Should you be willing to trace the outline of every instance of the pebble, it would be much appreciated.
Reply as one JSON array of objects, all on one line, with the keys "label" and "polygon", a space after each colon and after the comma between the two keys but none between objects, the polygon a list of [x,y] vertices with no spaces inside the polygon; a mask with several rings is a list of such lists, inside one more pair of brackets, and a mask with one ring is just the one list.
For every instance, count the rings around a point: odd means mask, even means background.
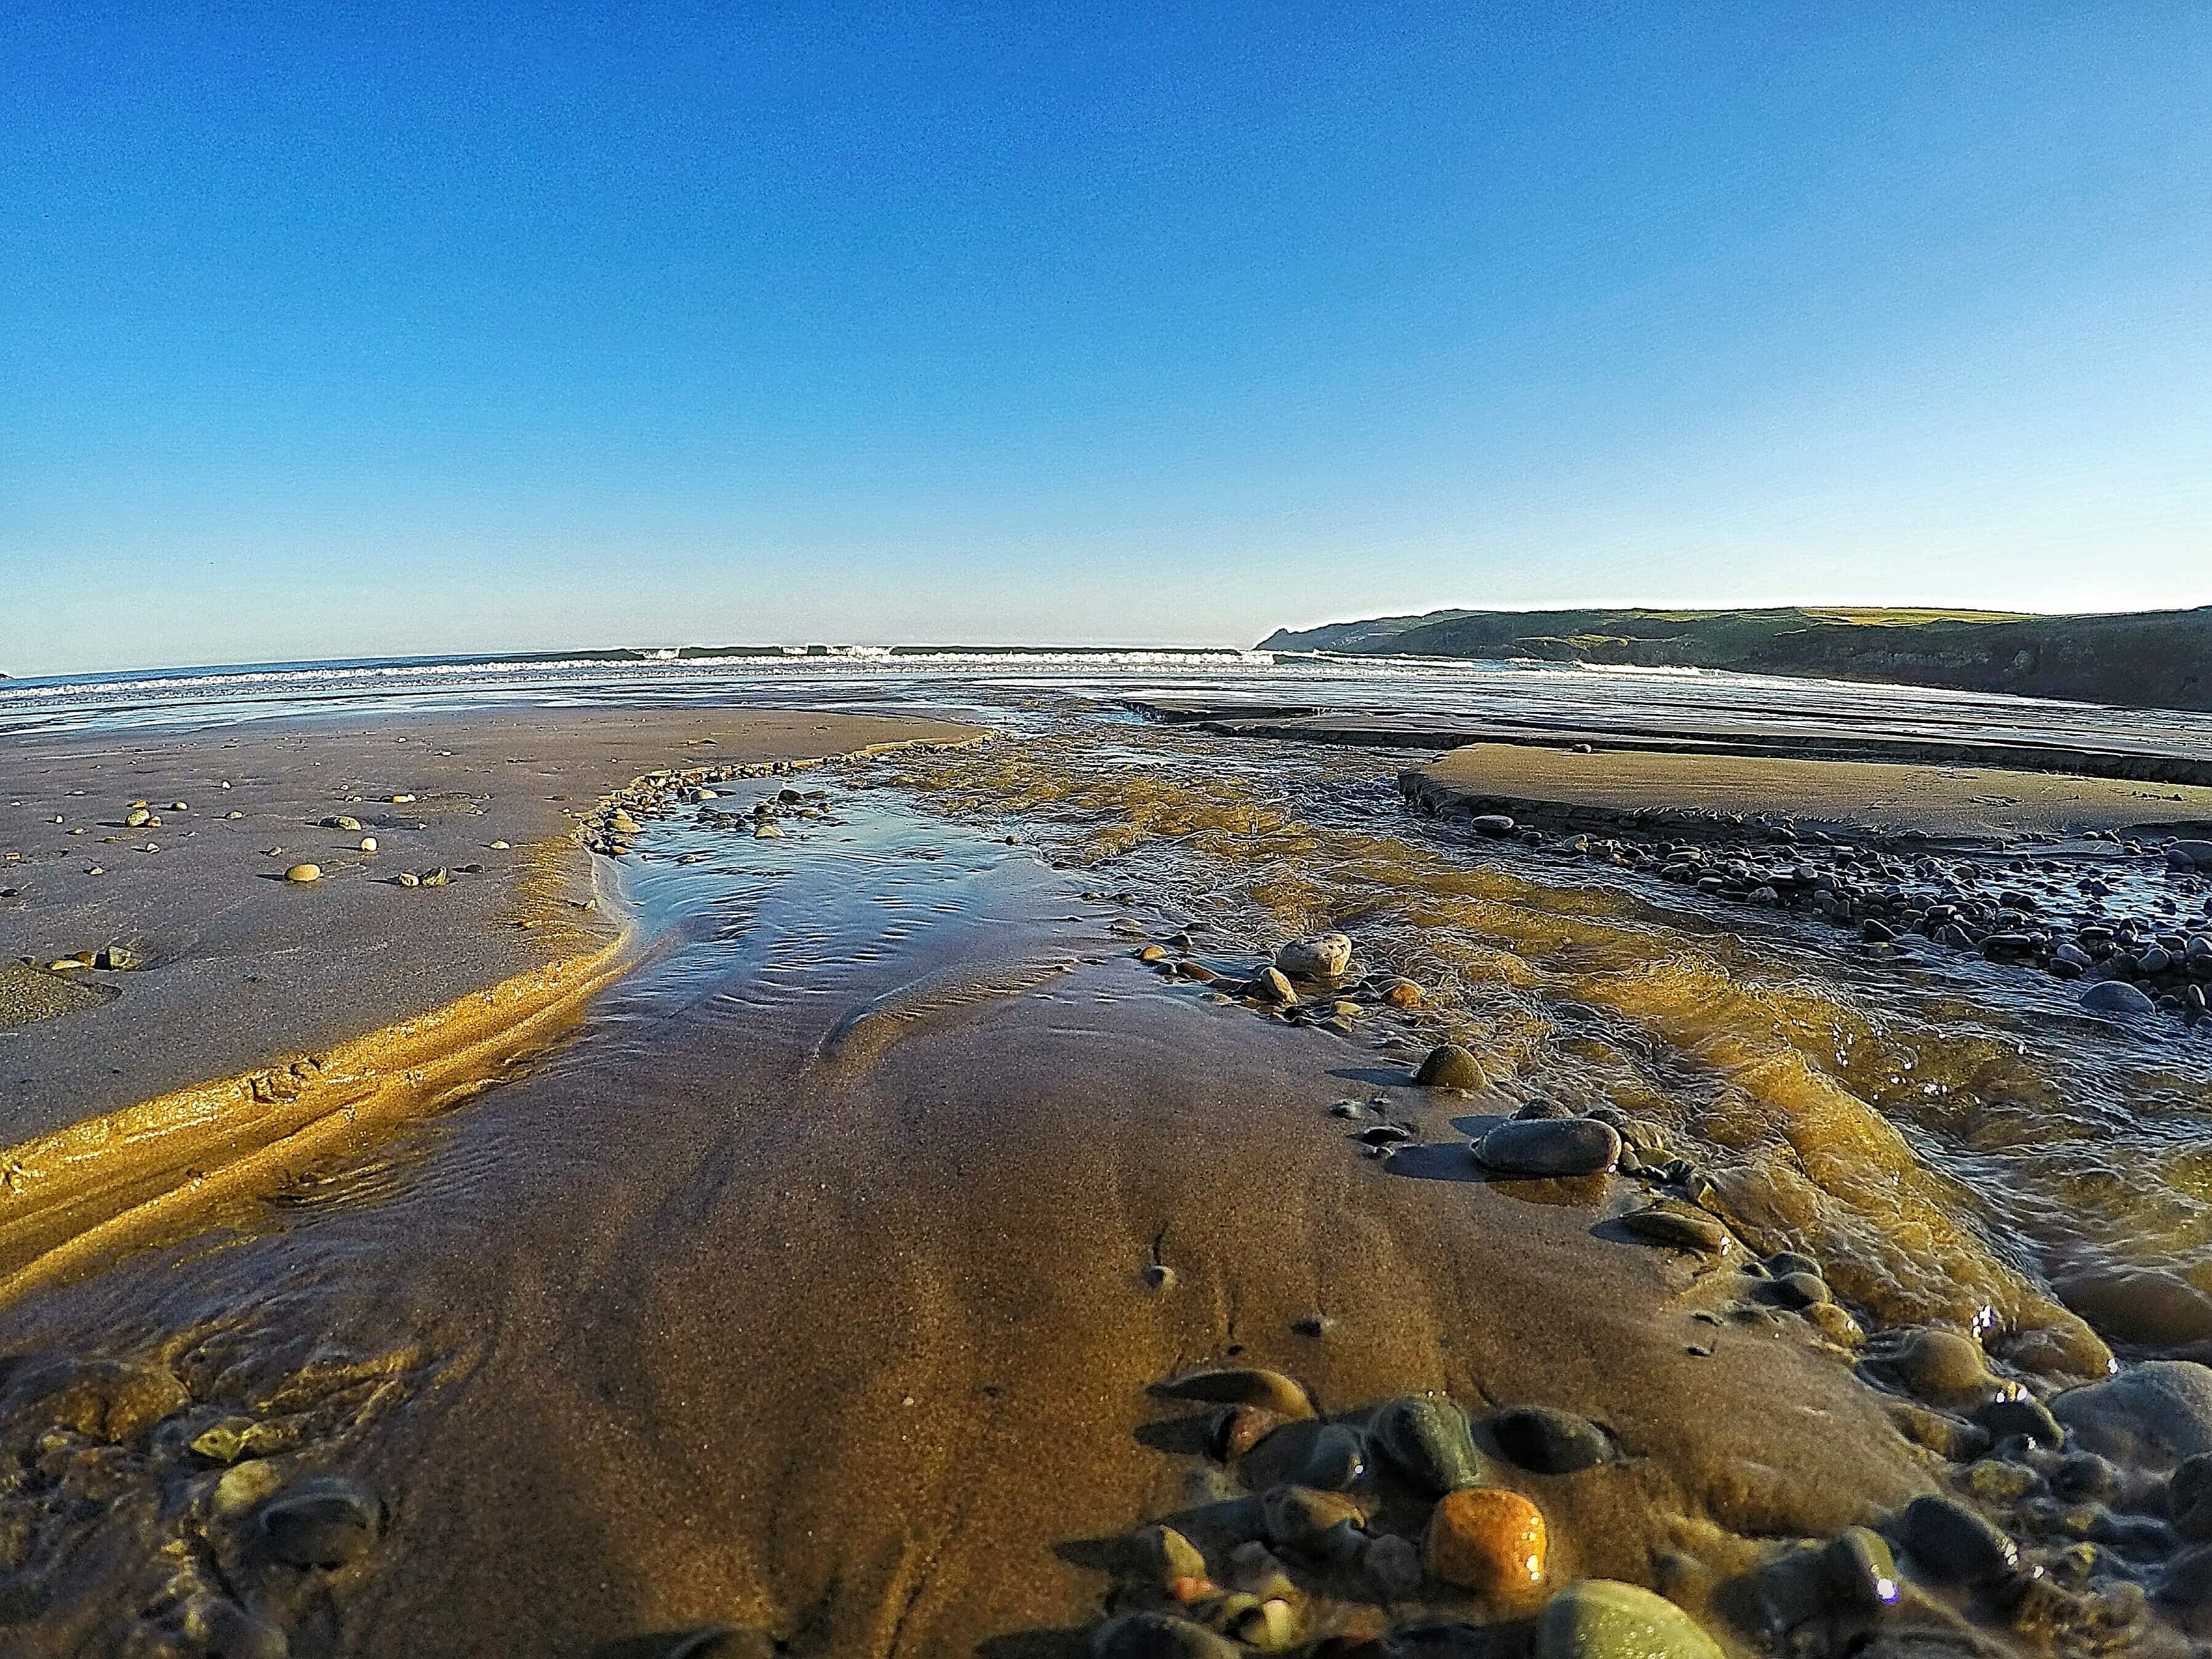
[{"label": "pebble", "polygon": [[1885,1352],[1873,1357],[1877,1364],[1887,1370],[1910,1394],[1939,1406],[1971,1409],[1985,1401],[1996,1386],[1978,1342],[1957,1333],[1938,1328],[1921,1328],[1906,1333]]},{"label": "pebble", "polygon": [[1256,1490],[1278,1486],[1304,1486],[1321,1491],[1340,1492],[1352,1486],[1365,1472],[1364,1446],[1359,1434],[1347,1427],[1309,1419],[1286,1423],[1260,1439],[1243,1455],[1239,1469],[1248,1486]]},{"label": "pebble", "polygon": [[448,872],[442,866],[421,873],[419,878],[420,885],[426,888],[443,887],[449,884],[450,878]]},{"label": "pebble", "polygon": [[1383,999],[1393,1006],[1403,1010],[1413,1010],[1420,1007],[1425,1000],[1425,991],[1416,981],[1401,977],[1391,979],[1383,988]]},{"label": "pebble", "polygon": [[785,833],[774,820],[765,818],[757,822],[753,831],[755,838],[764,839],[784,838]]},{"label": "pebble", "polygon": [[1358,1504],[1340,1494],[1292,1486],[1278,1486],[1262,1493],[1260,1507],[1263,1535],[1269,1544],[1318,1559],[1331,1558],[1336,1529],[1347,1520],[1356,1526],[1364,1518]]},{"label": "pebble", "polygon": [[2045,1448],[2057,1449],[2064,1439],[2064,1431],[2045,1405],[2029,1398],[2007,1398],[1990,1401],[1975,1411],[1972,1419],[1998,1441],[2018,1436]]},{"label": "pebble", "polygon": [[1254,1445],[1287,1420],[1279,1413],[1257,1405],[1242,1404],[1227,1408],[1215,1421],[1212,1440],[1217,1455],[1225,1462],[1233,1462],[1243,1457]]},{"label": "pebble", "polygon": [[1352,942],[1341,933],[1329,933],[1288,942],[1278,951],[1273,965],[1284,974],[1294,979],[1331,980],[1343,976],[1349,969]]},{"label": "pebble", "polygon": [[1177,1579],[1207,1577],[1209,1570],[1203,1554],[1182,1533],[1164,1524],[1144,1527],[1134,1534],[1133,1546],[1141,1574],[1164,1589]]},{"label": "pebble", "polygon": [[1475,1145],[1475,1157],[1486,1166],[1502,1173],[1535,1176],[1589,1176],[1612,1169],[1623,1148],[1620,1135],[1610,1125],[1587,1117],[1554,1120],[1514,1120],[1494,1127]]},{"label": "pebble", "polygon": [[339,1477],[328,1477],[305,1484],[270,1501],[261,1511],[258,1524],[264,1541],[276,1559],[300,1567],[337,1568],[362,1559],[374,1545],[381,1528],[381,1504],[357,1484]]},{"label": "pebble", "polygon": [[2061,1393],[2048,1402],[2054,1418],[2074,1435],[2084,1449],[2119,1462],[2151,1461],[2164,1463],[2212,1452],[2212,1368],[2186,1360],[2154,1360],[2135,1365],[2107,1379]]},{"label": "pebble", "polygon": [[2089,1012],[2125,1018],[2139,1017],[2154,1012],[2156,1005],[2152,999],[2133,986],[2124,981],[2116,980],[2101,981],[2088,987],[2081,998],[2081,1006]]},{"label": "pebble", "polygon": [[1149,944],[1140,948],[1135,954],[1139,960],[1149,963],[1158,963],[1166,959],[1169,954],[1165,948],[1157,944]]},{"label": "pebble", "polygon": [[1154,1386],[1153,1392],[1160,1397],[1232,1404],[1259,1405],[1287,1419],[1305,1418],[1316,1415],[1310,1397],[1299,1383],[1282,1373],[1262,1368],[1224,1368],[1198,1372]]},{"label": "pebble", "polygon": [[1247,987],[1247,994],[1261,1000],[1285,1006],[1295,1004],[1298,1000],[1296,990],[1280,969],[1270,965],[1260,972]]},{"label": "pebble", "polygon": [[1535,1659],[1723,1659],[1722,1650],[1686,1613],[1652,1591],[1611,1580],[1587,1579],[1568,1586],[1550,1600],[1537,1624]]},{"label": "pebble", "polygon": [[378,842],[374,836],[364,836],[359,843],[359,850],[366,854],[374,854],[378,849]]},{"label": "pebble", "polygon": [[319,866],[312,863],[300,863],[289,867],[284,872],[284,878],[289,882],[298,884],[308,884],[319,880],[323,873]]},{"label": "pebble", "polygon": [[1893,1556],[1887,1541],[1869,1528],[1854,1526],[1832,1539],[1824,1550],[1824,1566],[1830,1583],[1838,1595],[1863,1611],[1875,1611],[1897,1602],[1900,1593]]},{"label": "pebble", "polygon": [[1488,1428],[1499,1449],[1517,1466],[1539,1473],[1556,1474],[1574,1473],[1611,1460],[1612,1446],[1603,1431],[1588,1419],[1572,1413],[1546,1407],[1520,1407],[1500,1410],[1489,1419]]},{"label": "pebble", "polygon": [[1432,1509],[1424,1540],[1423,1561],[1430,1575],[1442,1582],[1485,1595],[1516,1601],[1529,1597],[1544,1582],[1547,1550],[1546,1522],[1538,1509],[1521,1494],[1500,1488],[1467,1487],[1447,1493]]},{"label": "pebble", "polygon": [[1730,1236],[1725,1224],[1711,1214],[1682,1204],[1662,1203],[1623,1213],[1619,1218],[1623,1227],[1635,1237],[1656,1243],[1714,1254],[1725,1254],[1730,1246]]},{"label": "pebble", "polygon": [[1797,1272],[1782,1275],[1771,1281],[1771,1294],[1784,1305],[1794,1310],[1802,1310],[1828,1303],[1832,1297],[1825,1279],[1816,1273]]},{"label": "pebble", "polygon": [[1121,1614],[1095,1627],[1085,1645],[1090,1659],[1239,1659],[1240,1648],[1226,1638],[1190,1620],[1161,1612],[1144,1611]]},{"label": "pebble", "polygon": [[1466,1415],[1454,1401],[1437,1394],[1400,1396],[1382,1406],[1370,1419],[1369,1437],[1375,1449],[1425,1497],[1437,1498],[1460,1488],[1483,1485],[1488,1474],[1474,1446]]},{"label": "pebble", "polygon": [[1474,1054],[1459,1043],[1446,1043],[1431,1049],[1414,1072],[1413,1080],[1415,1085],[1474,1091],[1488,1088],[1490,1080]]},{"label": "pebble", "polygon": [[1905,1547],[1931,1577],[1940,1583],[1977,1586],[1992,1583],[2018,1565],[2018,1549],[2011,1539],[1982,1516],[1950,1498],[1930,1494],[1914,1499],[1905,1512],[1903,1528]]},{"label": "pebble", "polygon": [[1479,833],[1497,836],[1504,836],[1511,834],[1516,827],[1516,820],[1508,814],[1483,814],[1473,817],[1468,821],[1468,827]]},{"label": "pebble", "polygon": [[1150,1288],[1158,1289],[1172,1288],[1176,1276],[1174,1269],[1164,1264],[1155,1262],[1145,1264],[1139,1270],[1140,1279]]},{"label": "pebble", "polygon": [[508,850],[511,844],[504,839],[491,841],[488,845],[490,849],[496,850]]},{"label": "pebble", "polygon": [[421,878],[412,872],[402,872],[394,878],[395,884],[404,888],[418,888],[422,884]]},{"label": "pebble", "polygon": [[151,813],[143,808],[133,809],[126,815],[125,827],[133,829],[144,827],[150,823]]}]

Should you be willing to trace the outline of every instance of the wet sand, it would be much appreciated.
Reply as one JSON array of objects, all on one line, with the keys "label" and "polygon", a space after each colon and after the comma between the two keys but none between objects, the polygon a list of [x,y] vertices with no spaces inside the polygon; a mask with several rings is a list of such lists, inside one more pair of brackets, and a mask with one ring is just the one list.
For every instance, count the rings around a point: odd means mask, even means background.
[{"label": "wet sand", "polygon": [[[1,1311],[0,1644],[87,1655],[877,1655],[1073,1656],[1105,1614],[1143,1606],[1228,1618],[1231,1580],[1281,1570],[1295,1652],[1527,1654],[1522,1601],[1428,1577],[1379,1588],[1369,1558],[1421,1538],[1435,1505],[1371,1441],[1352,1489],[1358,1559],[1336,1565],[1253,1498],[1282,1474],[1212,1455],[1212,1412],[1155,1390],[1205,1367],[1267,1366],[1297,1379],[1326,1416],[1358,1426],[1385,1401],[1439,1390],[1472,1417],[1483,1486],[1532,1501],[1548,1531],[1545,1590],[1595,1576],[1662,1589],[1735,1652],[2179,1652],[2141,1602],[2173,1550],[2171,1445],[2131,1451],[2060,1504],[2062,1453],[1983,1419],[2008,1397],[2058,1398],[2110,1364],[2100,1341],[1936,1204],[1960,1200],[1879,1116],[1760,1039],[1774,1010],[1721,977],[1654,979],[1638,927],[1366,832],[1336,842],[1271,817],[1203,772],[1197,789],[1145,769],[1066,775],[999,745],[733,787],[708,803],[633,792],[634,834],[599,810],[583,833],[629,842],[599,924],[633,913],[653,946],[568,1010],[563,1042],[488,1047],[451,1077],[409,1064],[362,1134],[256,1164],[228,1190],[184,1188],[161,1231],[100,1270],[20,1279]],[[1590,1125],[1502,1018],[1397,1006],[1380,951],[1417,939],[1472,985],[1516,943],[1521,978],[1572,969],[1576,999],[1660,1024],[1677,1003],[1720,1013],[1730,1047],[1698,1056],[1745,1136],[1710,1153],[1679,1126],[1708,1079],[1673,1059],[1674,1089],[1624,1089],[1649,1158],[1565,1180],[1509,1176],[1471,1150],[1505,1117]],[[1252,980],[1280,939],[1202,886],[1113,892],[1030,850],[1029,826],[1054,811],[1111,849],[1140,833],[1309,864],[1260,878],[1284,923],[1340,922],[1362,938],[1353,975],[1280,1007]],[[1910,1565],[1897,1607],[1863,1607],[1828,1565],[1850,1525],[1881,1526]],[[1600,1449],[1571,1473],[1509,1451],[1496,1413],[1524,1404],[1562,1413]],[[1983,1534],[1915,1535],[1905,1506],[1944,1492],[2028,1542],[2025,1566],[1987,1570]],[[1133,1529],[1163,1519],[1188,1530],[1220,1585],[1170,1585],[1132,1560]],[[908,778],[1032,813],[979,827],[860,787]],[[1465,1093],[1413,1085],[1413,1064],[1446,1034],[1479,1042],[1490,1076]],[[1663,1195],[1716,1243],[1656,1243],[1620,1220]],[[1620,1024],[1559,1039],[1589,1060],[1661,1046]],[[572,781],[540,836],[557,843],[606,791]],[[1485,1626],[1364,1648],[1363,1638],[1428,1616]],[[335,1512],[300,1559],[271,1516]],[[1575,1659],[1696,1659],[1680,1644],[1576,1650]],[[1892,1320],[1866,1345],[1827,1286]],[[55,1034],[125,1006],[115,1004],[17,1028]],[[709,1650],[683,1633],[721,1625],[752,1632]],[[1917,1322],[1953,1327],[1931,1352]]]},{"label": "wet sand", "polygon": [[[574,836],[577,817],[651,768],[802,759],[901,741],[971,736],[972,727],[826,713],[700,709],[659,711],[532,709],[495,714],[268,722],[184,735],[140,732],[15,738],[0,757],[0,957],[40,965],[119,943],[143,964],[128,972],[70,975],[105,1000],[62,1019],[4,1023],[15,1002],[0,988],[0,1145],[13,1145],[121,1107],[354,1039],[552,963],[592,954],[615,941],[619,920],[596,906],[592,865]],[[408,890],[394,878],[442,867],[448,884]],[[312,887],[287,884],[283,872],[307,861],[325,872]],[[161,823],[127,828],[131,803],[142,799]],[[40,984],[42,1005],[71,1000]],[[343,816],[362,826],[343,830],[323,822]]]},{"label": "wet sand", "polygon": [[1595,750],[1474,743],[1403,774],[1407,789],[1441,808],[1535,817],[1581,815],[1587,822],[1619,822],[1661,815],[1680,822],[1762,817],[1819,828],[1879,832],[1909,830],[1945,838],[1985,839],[2074,836],[2089,830],[2200,835],[2212,823],[2212,787],[2039,772],[1947,766]]}]

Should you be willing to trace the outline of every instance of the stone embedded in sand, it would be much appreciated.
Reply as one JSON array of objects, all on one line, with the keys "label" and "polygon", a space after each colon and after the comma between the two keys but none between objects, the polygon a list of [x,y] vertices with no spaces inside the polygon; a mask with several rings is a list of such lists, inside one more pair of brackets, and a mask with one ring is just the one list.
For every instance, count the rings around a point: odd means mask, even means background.
[{"label": "stone embedded in sand", "polygon": [[288,867],[284,873],[285,881],[301,884],[313,883],[319,880],[323,873],[319,866],[312,863],[301,863]]},{"label": "stone embedded in sand", "polygon": [[420,877],[410,872],[402,872],[393,878],[394,884],[404,888],[419,888],[422,884]]},{"label": "stone embedded in sand", "polygon": [[1259,1000],[1285,1006],[1294,1005],[1298,1000],[1297,994],[1287,977],[1279,969],[1270,966],[1261,970],[1247,987],[1246,994]]},{"label": "stone embedded in sand", "polygon": [[1152,1391],[1158,1397],[1261,1406],[1287,1419],[1315,1416],[1312,1401],[1303,1386],[1282,1373],[1262,1368],[1236,1367],[1200,1371],[1153,1386]]},{"label": "stone embedded in sand", "polygon": [[211,1508],[217,1516],[231,1516],[251,1508],[283,1486],[283,1474],[272,1462],[260,1458],[251,1458],[232,1465],[217,1481],[211,1499]]},{"label": "stone embedded in sand", "polygon": [[2018,1565],[2018,1550],[2011,1539],[1982,1516],[1952,1499],[1931,1494],[1914,1499],[1905,1512],[1903,1528],[1905,1546],[1928,1576],[1940,1583],[1979,1586],[2003,1577]]},{"label": "stone embedded in sand", "polygon": [[1971,1410],[2000,1390],[1997,1380],[1989,1373],[1981,1346],[1971,1338],[1949,1330],[1927,1327],[1890,1336],[1886,1351],[1870,1356],[1870,1364],[1877,1377],[1886,1376],[1911,1395],[1940,1407],[1963,1411]]},{"label": "stone embedded in sand", "polygon": [[1276,954],[1274,966],[1292,979],[1329,980],[1340,978],[1348,971],[1352,951],[1352,940],[1340,933],[1328,933],[1285,943]]},{"label": "stone embedded in sand", "polygon": [[611,816],[609,821],[611,826],[616,832],[625,835],[635,835],[641,832],[641,827],[627,811],[617,810]]},{"label": "stone embedded in sand", "polygon": [[1389,1601],[1411,1595],[1419,1586],[1421,1574],[1420,1553],[1410,1540],[1392,1534],[1373,1538],[1364,1549],[1359,1563],[1361,1574],[1380,1600]]},{"label": "stone embedded in sand", "polygon": [[753,832],[755,838],[784,838],[784,833],[773,819],[764,818],[757,821]]},{"label": "stone embedded in sand", "polygon": [[1775,1299],[1784,1306],[1801,1310],[1829,1302],[1832,1298],[1825,1279],[1816,1273],[1797,1272],[1783,1275],[1771,1281],[1771,1291]]},{"label": "stone embedded in sand", "polygon": [[1331,1559],[1338,1528],[1347,1521],[1357,1526],[1364,1522],[1365,1514],[1355,1502],[1337,1493],[1293,1486],[1278,1486],[1261,1494],[1260,1507],[1262,1536],[1268,1544],[1320,1559]]},{"label": "stone embedded in sand", "polygon": [[1492,1127],[1475,1146],[1475,1157],[1487,1167],[1505,1174],[1551,1177],[1594,1175],[1612,1169],[1619,1158],[1622,1145],[1619,1133],[1611,1126],[1594,1119],[1571,1118],[1555,1120],[1513,1120]]},{"label": "stone embedded in sand", "polygon": [[122,1445],[135,1441],[163,1419],[191,1404],[190,1392],[173,1373],[161,1366],[109,1359],[60,1359],[30,1366],[9,1389],[4,1413],[8,1419],[64,1427],[103,1443]]},{"label": "stone embedded in sand", "polygon": [[1147,963],[1156,963],[1165,960],[1170,953],[1164,947],[1157,944],[1148,944],[1134,952],[1139,960]]},{"label": "stone embedded in sand", "polygon": [[419,880],[420,885],[426,888],[443,887],[450,883],[450,873],[442,866],[420,873]]},{"label": "stone embedded in sand", "polygon": [[1422,987],[1410,979],[1397,977],[1391,980],[1383,987],[1382,994],[1385,1000],[1394,1006],[1404,1010],[1418,1009],[1425,1000],[1425,992]]},{"label": "stone embedded in sand", "polygon": [[1471,1051],[1458,1043],[1445,1043],[1432,1049],[1416,1070],[1412,1081],[1418,1086],[1452,1089],[1472,1091],[1488,1088],[1490,1080],[1478,1060]]},{"label": "stone embedded in sand", "polygon": [[2049,1402],[2052,1413],[2085,1449],[2118,1462],[2168,1462],[2212,1452],[2212,1369],[2191,1361],[2155,1360],[2136,1365],[2101,1382],[2062,1392]]},{"label": "stone embedded in sand", "polygon": [[2065,1433],[2046,1406],[2030,1397],[1992,1399],[1974,1412],[1972,1419],[1998,1441],[2017,1436],[2044,1447],[2056,1449],[2062,1444]]},{"label": "stone embedded in sand", "polygon": [[1612,1459],[1612,1444],[1602,1431],[1589,1420],[1575,1413],[1545,1406],[1512,1407],[1499,1411],[1490,1419],[1487,1426],[1500,1451],[1521,1468],[1540,1473],[1558,1474],[1580,1471]]},{"label": "stone embedded in sand", "polygon": [[364,836],[359,843],[359,850],[366,854],[374,854],[378,849],[378,842],[374,836]]},{"label": "stone embedded in sand", "polygon": [[1158,1289],[1171,1288],[1176,1277],[1174,1269],[1163,1263],[1146,1263],[1139,1270],[1139,1277],[1149,1288]]},{"label": "stone embedded in sand", "polygon": [[2124,1018],[2139,1017],[2154,1012],[2156,1006],[2152,999],[2136,988],[2122,981],[2113,980],[2093,984],[2082,994],[2081,1006],[2089,1012]]},{"label": "stone embedded in sand", "polygon": [[1500,813],[1475,815],[1468,820],[1468,827],[1479,833],[1497,836],[1511,835],[1516,827],[1516,820],[1510,815]]},{"label": "stone embedded in sand", "polygon": [[1674,1604],[1650,1591],[1613,1581],[1590,1578],[1571,1585],[1552,1598],[1537,1623],[1535,1659],[1723,1659],[1722,1650],[1707,1633]]},{"label": "stone embedded in sand", "polygon": [[1257,1405],[1243,1404],[1228,1407],[1214,1419],[1212,1443],[1217,1455],[1225,1462],[1234,1462],[1242,1458],[1255,1443],[1286,1422],[1282,1414]]},{"label": "stone embedded in sand", "polygon": [[1241,1650],[1235,1643],[1194,1622],[1161,1612],[1144,1611],[1119,1615],[1094,1628],[1085,1645],[1090,1659],[1239,1659]]},{"label": "stone embedded in sand", "polygon": [[1528,1597],[1544,1581],[1547,1548],[1546,1524],[1538,1509],[1520,1494],[1500,1488],[1466,1487],[1449,1493],[1433,1508],[1425,1537],[1423,1559],[1430,1576],[1459,1588],[1512,1602]]},{"label": "stone embedded in sand", "polygon": [[1249,1486],[1257,1489],[1285,1485],[1334,1492],[1348,1488],[1365,1472],[1364,1443],[1356,1432],[1340,1425],[1328,1425],[1314,1418],[1285,1424],[1262,1437],[1243,1455],[1239,1471]]},{"label": "stone embedded in sand", "polygon": [[1667,1201],[1624,1213],[1618,1218],[1624,1229],[1638,1238],[1654,1243],[1712,1254],[1725,1254],[1730,1247],[1730,1236],[1725,1224],[1716,1217],[1688,1206]]},{"label": "stone embedded in sand", "polygon": [[125,827],[133,829],[144,827],[150,823],[151,815],[149,811],[142,807],[134,809],[126,815]]},{"label": "stone embedded in sand", "polygon": [[302,1567],[337,1568],[362,1559],[375,1544],[382,1527],[382,1506],[377,1499],[356,1483],[340,1477],[326,1477],[304,1484],[269,1502],[259,1513],[259,1533],[271,1554],[288,1564]]},{"label": "stone embedded in sand", "polygon": [[1394,1468],[1425,1497],[1437,1498],[1460,1488],[1481,1485],[1488,1474],[1475,1448],[1465,1413],[1451,1400],[1437,1395],[1404,1395],[1389,1401],[1374,1413],[1370,1425],[1370,1441]]},{"label": "stone embedded in sand", "polygon": [[325,820],[325,826],[343,831],[359,832],[363,827],[359,820],[349,815],[338,815]]},{"label": "stone embedded in sand", "polygon": [[496,839],[488,843],[489,848],[495,850],[507,850],[510,848],[510,843],[503,839]]}]

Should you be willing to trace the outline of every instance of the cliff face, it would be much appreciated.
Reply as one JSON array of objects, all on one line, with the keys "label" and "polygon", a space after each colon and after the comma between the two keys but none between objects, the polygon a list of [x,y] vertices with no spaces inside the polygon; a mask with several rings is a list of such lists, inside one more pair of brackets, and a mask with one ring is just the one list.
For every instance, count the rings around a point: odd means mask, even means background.
[{"label": "cliff face", "polygon": [[1516,612],[1451,611],[1276,632],[1258,648],[1495,659],[1511,657],[1653,666],[1700,666],[2191,709],[2212,709],[2212,606],[2191,611],[2069,617],[2024,617],[1936,611],[1771,610],[1723,611],[1580,611]]}]

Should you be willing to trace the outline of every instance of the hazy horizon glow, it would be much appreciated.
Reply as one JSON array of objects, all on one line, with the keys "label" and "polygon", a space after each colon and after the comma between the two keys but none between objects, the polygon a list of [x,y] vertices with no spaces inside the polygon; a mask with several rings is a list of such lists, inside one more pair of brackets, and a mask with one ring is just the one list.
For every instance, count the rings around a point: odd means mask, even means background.
[{"label": "hazy horizon glow", "polygon": [[749,16],[569,5],[537,20],[486,6],[165,9],[32,1],[0,51],[0,670],[15,672],[633,644],[836,641],[1249,645],[1278,627],[1451,606],[1896,605],[2087,611],[2212,603],[2212,12],[2181,3],[2075,14],[1875,6],[1567,15],[1454,7],[758,8]]}]

